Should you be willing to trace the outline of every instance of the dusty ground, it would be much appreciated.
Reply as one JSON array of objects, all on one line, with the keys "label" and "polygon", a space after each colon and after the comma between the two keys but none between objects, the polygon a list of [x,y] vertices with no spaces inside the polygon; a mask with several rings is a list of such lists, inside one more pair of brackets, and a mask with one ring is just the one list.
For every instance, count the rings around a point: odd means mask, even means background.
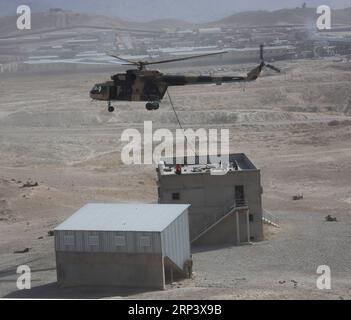
[{"label": "dusty ground", "polygon": [[[108,77],[107,73],[89,74],[14,76],[1,79],[0,94],[0,297],[118,297],[164,299],[209,299],[296,299],[332,299],[351,298],[351,129],[351,64],[316,61],[305,61],[282,64],[286,73],[272,76],[268,73],[257,82],[244,87],[235,85],[171,88],[170,91],[185,127],[230,128],[231,152],[245,152],[262,171],[262,182],[264,189],[264,207],[281,219],[281,229],[266,228],[266,240],[252,246],[196,249],[194,253],[194,279],[171,285],[166,291],[144,292],[84,288],[72,290],[57,289],[53,245],[53,238],[48,236],[48,232],[88,201],[133,202],[156,202],[155,166],[125,166],[120,161],[120,135],[124,128],[142,128],[144,120],[154,120],[154,127],[176,128],[176,120],[166,99],[158,112],[147,112],[142,104],[120,104],[115,114],[108,114],[103,103],[90,102],[88,92],[92,85]],[[16,291],[16,267],[27,263],[32,269],[33,290]],[[330,265],[332,273],[332,290],[322,292],[316,288],[317,266]],[[338,217],[339,223],[325,223],[324,217],[328,214]],[[38,182],[39,186],[24,188],[23,184],[29,181]],[[292,195],[303,194],[304,200],[292,201]],[[29,253],[17,254],[12,252],[30,247]]]}]

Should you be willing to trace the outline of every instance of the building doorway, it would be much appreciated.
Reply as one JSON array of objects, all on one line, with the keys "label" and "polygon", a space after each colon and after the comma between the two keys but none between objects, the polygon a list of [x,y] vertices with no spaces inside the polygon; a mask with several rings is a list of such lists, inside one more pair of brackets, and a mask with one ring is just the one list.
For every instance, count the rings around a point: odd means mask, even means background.
[{"label": "building doorway", "polygon": [[240,207],[245,205],[245,199],[244,186],[242,185],[237,185],[239,186],[235,186],[235,203],[236,207]]}]

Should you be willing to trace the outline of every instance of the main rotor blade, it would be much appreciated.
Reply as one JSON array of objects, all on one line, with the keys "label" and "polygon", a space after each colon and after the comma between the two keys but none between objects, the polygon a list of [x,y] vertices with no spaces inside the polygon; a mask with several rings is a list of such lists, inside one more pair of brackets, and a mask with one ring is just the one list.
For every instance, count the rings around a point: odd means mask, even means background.
[{"label": "main rotor blade", "polygon": [[166,60],[151,62],[143,62],[144,65],[150,65],[167,63],[181,61],[193,59],[204,57],[205,57],[222,54],[227,53],[227,51],[221,51],[223,52],[218,52],[206,54],[192,56],[180,58]]},{"label": "main rotor blade", "polygon": [[139,63],[134,61],[129,60],[124,58],[122,58],[118,56],[110,54],[107,55],[112,57],[128,63],[131,65],[139,65]]},{"label": "main rotor blade", "polygon": [[271,69],[279,73],[282,71],[278,68],[274,66],[269,64],[265,64],[266,67]]}]

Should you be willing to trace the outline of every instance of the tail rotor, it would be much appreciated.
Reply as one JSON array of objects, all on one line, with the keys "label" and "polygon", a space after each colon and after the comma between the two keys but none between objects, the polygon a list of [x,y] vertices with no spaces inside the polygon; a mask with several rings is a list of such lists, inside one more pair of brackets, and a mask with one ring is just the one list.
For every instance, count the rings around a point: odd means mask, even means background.
[{"label": "tail rotor", "polygon": [[262,43],[260,46],[260,62],[263,63],[264,63],[264,46]]},{"label": "tail rotor", "polygon": [[265,62],[264,59],[264,46],[262,43],[260,46],[260,60],[262,68],[265,67],[266,67],[278,73],[281,73],[281,70],[278,68],[272,65]]}]

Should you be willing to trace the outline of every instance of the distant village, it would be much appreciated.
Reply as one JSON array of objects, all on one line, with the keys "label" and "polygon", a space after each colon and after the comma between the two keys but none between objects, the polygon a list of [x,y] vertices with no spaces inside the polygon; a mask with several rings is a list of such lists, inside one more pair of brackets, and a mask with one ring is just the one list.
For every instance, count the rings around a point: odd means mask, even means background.
[{"label": "distant village", "polygon": [[72,26],[73,13],[55,8],[46,13],[43,19],[50,17],[50,27],[11,35],[0,35],[0,72],[33,71],[64,69],[96,68],[121,63],[109,57],[107,53],[116,53],[130,59],[140,59],[165,58],[207,53],[224,50],[229,53],[219,57],[207,58],[198,62],[204,64],[230,64],[257,61],[259,44],[264,44],[266,48],[265,56],[269,61],[293,59],[328,58],[336,59],[340,61],[350,59],[351,53],[351,26],[340,26],[323,32],[301,25],[288,25],[253,27],[215,26],[199,26],[195,25],[183,26],[164,26],[144,28],[136,27],[117,27],[102,26],[78,25]]}]

